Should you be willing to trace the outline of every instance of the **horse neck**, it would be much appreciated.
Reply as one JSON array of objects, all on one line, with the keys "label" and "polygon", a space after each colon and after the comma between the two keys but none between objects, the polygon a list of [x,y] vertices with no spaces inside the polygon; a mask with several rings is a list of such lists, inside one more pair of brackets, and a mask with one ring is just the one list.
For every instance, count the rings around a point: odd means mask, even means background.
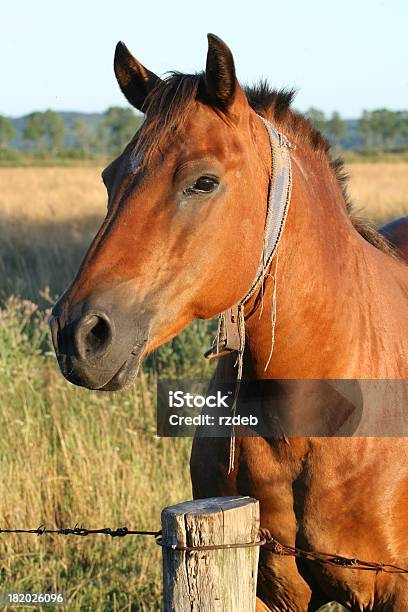
[{"label": "horse neck", "polygon": [[341,189],[325,155],[300,145],[292,155],[293,188],[291,205],[285,228],[278,251],[279,261],[276,277],[276,316],[275,339],[272,358],[265,370],[271,348],[272,328],[273,277],[276,267],[276,257],[272,264],[264,288],[263,307],[254,308],[254,301],[246,306],[246,324],[247,346],[244,362],[244,374],[261,378],[347,378],[380,376],[397,377],[397,373],[389,373],[383,339],[377,339],[374,326],[383,317],[384,295],[379,295],[377,275],[382,266],[394,265],[391,258],[380,252],[363,240],[351,223]]}]

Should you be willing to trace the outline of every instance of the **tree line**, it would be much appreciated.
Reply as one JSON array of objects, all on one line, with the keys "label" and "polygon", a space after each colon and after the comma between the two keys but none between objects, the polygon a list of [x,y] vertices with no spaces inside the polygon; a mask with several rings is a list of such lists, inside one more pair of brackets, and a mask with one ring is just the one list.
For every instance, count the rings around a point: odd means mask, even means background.
[{"label": "tree line", "polygon": [[[75,119],[71,126],[67,126],[62,116],[57,112],[50,110],[43,112],[34,112],[24,117],[24,124],[21,136],[21,147],[26,153],[69,156],[96,157],[110,156],[119,154],[124,146],[134,135],[142,121],[142,116],[135,114],[131,108],[110,107],[94,125],[80,118]],[[7,117],[0,115],[0,150],[12,149],[16,139],[17,133],[12,121]]]},{"label": "tree line", "polygon": [[[134,113],[131,108],[111,107],[93,124],[78,117],[69,127],[58,112],[50,110],[43,112],[33,112],[25,117],[19,145],[26,153],[79,157],[103,157],[117,155],[133,136],[143,120],[142,116]],[[305,114],[310,120],[336,147],[390,150],[396,149],[403,150],[408,149],[408,111],[391,111],[387,109],[379,109],[372,111],[364,111],[359,119],[354,123],[352,144],[350,146],[350,122],[346,122],[337,110],[327,117],[323,111],[311,107]],[[11,120],[0,114],[0,152],[6,153],[15,147],[16,130]]]},{"label": "tree line", "polygon": [[[358,135],[362,146],[368,149],[376,149],[387,150],[398,149],[405,150],[408,146],[408,111],[393,111],[386,109],[379,109],[371,111],[364,110],[356,125]],[[324,112],[315,108],[310,108],[305,114],[320,132],[321,131],[335,146],[341,146],[342,140],[346,135],[348,131],[348,127],[347,123],[336,110],[333,112],[330,117],[326,117]]]}]

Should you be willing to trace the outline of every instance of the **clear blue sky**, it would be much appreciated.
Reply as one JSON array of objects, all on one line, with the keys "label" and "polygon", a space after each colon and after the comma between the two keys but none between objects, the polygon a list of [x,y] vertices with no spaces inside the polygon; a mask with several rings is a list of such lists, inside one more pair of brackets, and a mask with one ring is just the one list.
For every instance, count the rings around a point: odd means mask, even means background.
[{"label": "clear blue sky", "polygon": [[188,72],[201,70],[205,64],[207,31],[222,37],[233,51],[240,82],[252,82],[260,77],[267,77],[274,86],[293,86],[299,90],[295,106],[302,111],[313,105],[328,113],[338,109],[347,118],[359,116],[361,110],[385,107],[396,110],[408,108],[408,0],[279,0],[195,0],[67,0],[9,0],[2,3],[0,23],[0,113],[14,116],[49,108],[57,110],[102,111],[111,105],[127,105],[115,82],[112,66],[114,48],[117,40],[123,40],[139,60],[159,75],[172,68]]}]

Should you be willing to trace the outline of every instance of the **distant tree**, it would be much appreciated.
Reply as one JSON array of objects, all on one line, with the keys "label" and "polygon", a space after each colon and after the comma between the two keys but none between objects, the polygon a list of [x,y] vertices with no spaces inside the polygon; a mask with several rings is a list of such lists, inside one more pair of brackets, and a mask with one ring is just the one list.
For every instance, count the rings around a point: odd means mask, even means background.
[{"label": "distant tree", "polygon": [[94,142],[94,148],[96,153],[100,155],[107,156],[108,154],[109,134],[109,130],[104,121],[98,123],[95,135]]},{"label": "distant tree", "polygon": [[347,130],[347,124],[342,118],[339,112],[334,111],[331,116],[327,123],[327,129],[329,134],[334,140],[336,146],[338,146],[341,138],[346,134]]},{"label": "distant tree", "polygon": [[398,114],[398,136],[407,143],[408,139],[408,111],[403,111]]},{"label": "distant tree", "polygon": [[142,117],[135,114],[130,108],[111,107],[104,113],[104,126],[107,131],[107,145],[109,154],[115,155],[121,152],[127,142],[129,142],[142,122]]},{"label": "distant tree", "polygon": [[316,129],[323,133],[325,132],[326,126],[326,120],[325,113],[322,111],[311,106],[305,113],[312,123]]},{"label": "distant tree", "polygon": [[92,147],[94,146],[94,135],[91,127],[84,121],[78,118],[74,123],[72,131],[76,142],[86,156],[90,155]]},{"label": "distant tree", "polygon": [[358,128],[366,146],[371,146],[372,142],[372,121],[371,114],[368,110],[363,110],[363,113],[361,117],[358,122]]},{"label": "distant tree", "polygon": [[63,120],[60,114],[53,111],[49,110],[44,113],[45,117],[45,121],[48,133],[48,137],[51,151],[54,153],[59,150],[63,147],[65,125]]},{"label": "distant tree", "polygon": [[0,148],[7,148],[14,139],[16,135],[16,131],[11,120],[4,116],[0,115]]},{"label": "distant tree", "polygon": [[64,133],[64,123],[62,118],[57,112],[50,110],[43,112],[35,112],[27,116],[23,136],[26,141],[33,143],[36,148],[40,150],[46,150],[54,154],[63,147]]},{"label": "distant tree", "polygon": [[398,113],[385,109],[379,109],[373,111],[371,114],[371,127],[372,131],[377,137],[377,143],[383,146],[392,146],[395,142],[399,127],[398,124]]},{"label": "distant tree", "polygon": [[44,125],[42,117],[42,113],[38,112],[34,112],[27,116],[25,121],[25,125],[23,133],[23,137],[26,142],[32,143],[35,147],[40,149],[45,147],[45,141]]}]

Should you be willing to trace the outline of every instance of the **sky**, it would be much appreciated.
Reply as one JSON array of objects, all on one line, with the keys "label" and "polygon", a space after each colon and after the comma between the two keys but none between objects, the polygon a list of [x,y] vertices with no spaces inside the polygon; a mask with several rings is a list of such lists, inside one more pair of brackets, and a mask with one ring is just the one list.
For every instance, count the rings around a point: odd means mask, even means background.
[{"label": "sky", "polygon": [[70,0],[66,3],[59,0],[10,0],[2,2],[0,22],[0,113],[14,117],[38,110],[100,112],[113,105],[127,106],[115,81],[112,65],[116,41],[123,40],[135,56],[149,69],[160,75],[170,70],[194,72],[204,69],[207,49],[206,32],[216,33],[227,43],[233,52],[238,79],[243,83],[252,83],[266,77],[274,87],[295,87],[298,91],[295,105],[301,112],[312,106],[321,109],[328,114],[337,109],[345,118],[358,117],[362,111],[385,107],[395,110],[408,109],[408,0],[279,0],[171,0]]}]

